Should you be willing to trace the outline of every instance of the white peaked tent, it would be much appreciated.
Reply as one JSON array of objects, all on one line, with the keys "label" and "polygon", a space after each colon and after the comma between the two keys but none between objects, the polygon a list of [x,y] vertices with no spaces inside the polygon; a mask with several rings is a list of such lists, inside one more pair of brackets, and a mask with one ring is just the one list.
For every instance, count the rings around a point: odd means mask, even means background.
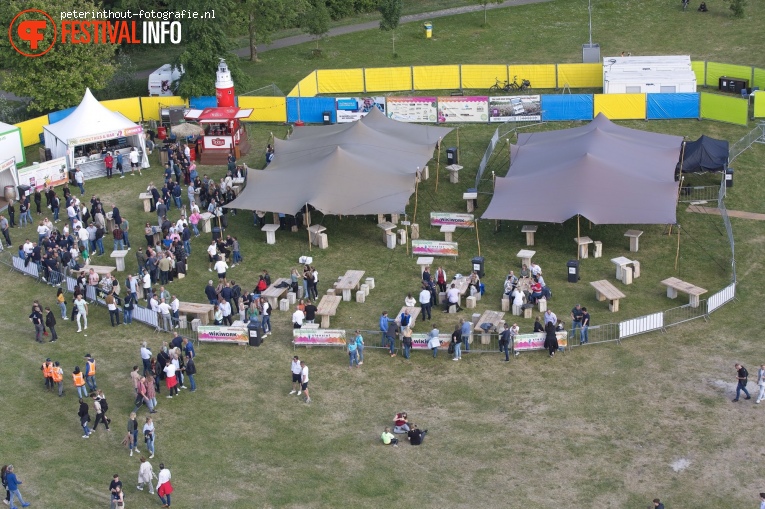
[{"label": "white peaked tent", "polygon": [[53,158],[67,157],[69,166],[74,168],[74,146],[100,142],[118,138],[127,138],[130,145],[138,147],[143,155],[141,163],[142,168],[148,168],[149,164],[142,127],[131,121],[119,112],[113,112],[101,104],[92,94],[88,87],[79,106],[69,115],[58,122],[43,127],[46,148],[51,150]]}]

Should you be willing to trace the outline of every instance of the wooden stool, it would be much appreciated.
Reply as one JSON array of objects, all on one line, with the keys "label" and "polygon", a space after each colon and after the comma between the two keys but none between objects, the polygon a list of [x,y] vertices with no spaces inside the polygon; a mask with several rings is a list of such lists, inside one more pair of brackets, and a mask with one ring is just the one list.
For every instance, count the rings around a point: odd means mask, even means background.
[{"label": "wooden stool", "polygon": [[595,241],[593,242],[594,246],[594,252],[593,256],[594,258],[598,258],[602,257],[602,241]]},{"label": "wooden stool", "polygon": [[194,319],[191,321],[192,329],[195,333],[196,332],[201,324],[201,320],[199,319]]},{"label": "wooden stool", "polygon": [[438,299],[437,304],[440,304],[444,302],[446,298],[446,293],[444,292],[440,292],[436,295],[438,295]]},{"label": "wooden stool", "polygon": [[547,302],[546,298],[542,298],[537,301],[538,307],[539,312],[545,312],[547,309]]},{"label": "wooden stool", "polygon": [[179,327],[184,329],[188,327],[188,319],[187,315],[179,315]]},{"label": "wooden stool", "polygon": [[502,298],[501,303],[501,311],[506,312],[510,311],[510,299],[506,296]]},{"label": "wooden stool", "polygon": [[302,285],[298,287],[298,291],[297,296],[298,299],[302,299],[304,296],[304,289]]},{"label": "wooden stool", "polygon": [[623,284],[628,285],[632,284],[633,280],[633,268],[629,266],[627,266],[623,268],[622,273],[622,280]]},{"label": "wooden stool", "polygon": [[466,308],[469,309],[474,309],[476,306],[476,300],[474,297],[470,296],[466,298]]},{"label": "wooden stool", "polygon": [[359,303],[364,303],[365,301],[366,294],[365,293],[363,290],[358,290],[356,293],[356,302]]},{"label": "wooden stool", "polygon": [[289,303],[288,299],[284,298],[279,300],[279,310],[282,311],[289,311]]},{"label": "wooden stool", "polygon": [[365,284],[368,286],[369,290],[374,289],[375,287],[375,279],[371,277],[369,277],[365,279]]},{"label": "wooden stool", "polygon": [[528,319],[532,318],[532,308],[528,307],[526,307],[525,309],[524,307],[523,314],[524,318]]},{"label": "wooden stool", "polygon": [[330,295],[332,296],[336,295],[336,289],[334,288],[330,288],[326,290],[326,295]]},{"label": "wooden stool", "polygon": [[325,233],[320,233],[317,238],[318,238],[318,244],[319,249],[327,249],[328,247],[328,241],[327,234]]},{"label": "wooden stool", "polygon": [[471,321],[475,327],[475,325],[477,325],[479,318],[480,320],[481,314],[479,313],[473,313],[471,317]]},{"label": "wooden stool", "polygon": [[406,229],[399,229],[398,232],[398,239],[399,245],[406,245],[407,243],[407,233]]},{"label": "wooden stool", "polygon": [[361,292],[362,291],[363,291],[366,297],[369,293],[369,288],[370,288],[368,284],[363,284],[359,287]]},{"label": "wooden stool", "polygon": [[522,307],[520,306],[512,305],[512,314],[516,316],[521,316],[522,312]]},{"label": "wooden stool", "polygon": [[414,223],[412,224],[411,225],[411,240],[415,240],[419,239],[419,225],[420,224]]},{"label": "wooden stool", "polygon": [[391,249],[395,249],[396,245],[396,237],[394,233],[390,232],[386,234],[386,244],[387,248]]},{"label": "wooden stool", "polygon": [[287,297],[288,301],[290,305],[294,305],[295,304],[297,299],[295,298],[297,297],[295,293],[293,292],[288,292]]},{"label": "wooden stool", "polygon": [[451,314],[456,314],[457,312],[457,305],[455,304],[453,304],[449,306],[448,313]]},{"label": "wooden stool", "polygon": [[481,299],[481,295],[480,291],[476,291],[472,296],[477,300],[475,301],[480,301]]},{"label": "wooden stool", "polygon": [[633,260],[633,278],[637,278],[640,277],[640,262],[636,260]]}]

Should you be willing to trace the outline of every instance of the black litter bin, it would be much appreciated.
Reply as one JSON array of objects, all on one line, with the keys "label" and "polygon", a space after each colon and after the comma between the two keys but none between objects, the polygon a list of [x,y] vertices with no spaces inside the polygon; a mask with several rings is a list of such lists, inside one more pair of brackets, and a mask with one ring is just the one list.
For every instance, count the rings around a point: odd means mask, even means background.
[{"label": "black litter bin", "polygon": [[217,240],[221,238],[221,228],[217,226],[213,226],[215,227],[212,227],[212,238],[213,240]]},{"label": "black litter bin", "polygon": [[20,199],[28,195],[30,192],[31,187],[28,185],[19,185],[17,187]]},{"label": "black litter bin", "polygon": [[725,169],[725,173],[726,187],[729,187],[727,188],[733,187],[733,179],[734,169],[729,167]]},{"label": "black litter bin", "polygon": [[580,278],[579,273],[579,260],[570,260],[567,262],[568,282],[573,283],[578,282]]},{"label": "black litter bin", "polygon": [[325,111],[322,113],[323,123],[325,125],[329,125],[332,123],[331,120],[331,112],[329,111]]},{"label": "black litter bin", "polygon": [[479,277],[482,278],[484,277],[484,257],[478,256],[472,258],[471,262],[473,271],[476,271]]},{"label": "black litter bin", "polygon": [[248,330],[249,345],[259,347],[262,342],[263,331],[259,319],[254,321],[250,321],[247,326]]},{"label": "black litter bin", "polygon": [[451,148],[447,148],[446,155],[447,161],[447,165],[458,164],[457,148],[455,147],[449,147]]}]

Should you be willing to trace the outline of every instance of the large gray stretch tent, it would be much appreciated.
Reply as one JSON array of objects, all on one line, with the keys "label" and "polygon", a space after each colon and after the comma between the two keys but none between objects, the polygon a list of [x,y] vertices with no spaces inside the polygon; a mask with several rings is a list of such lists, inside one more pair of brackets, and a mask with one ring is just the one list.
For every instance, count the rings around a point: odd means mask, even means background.
[{"label": "large gray stretch tent", "polygon": [[497,178],[493,197],[482,218],[561,223],[578,214],[597,224],[673,224],[676,220],[677,183],[674,179],[674,171],[680,155],[682,137],[651,133],[627,128],[614,124],[600,113],[592,122],[585,126],[564,130],[518,135],[518,144],[511,146],[511,164],[506,178]]},{"label": "large gray stretch tent", "polygon": [[353,123],[328,126],[297,127],[289,140],[274,140],[275,159],[264,171],[249,171],[247,186],[228,207],[237,209],[256,210],[295,214],[307,204],[326,214],[353,215],[392,213],[403,213],[414,188],[417,168],[423,168],[432,157],[437,142],[450,132],[450,128],[423,126],[403,123],[387,118],[375,108],[368,115]]}]

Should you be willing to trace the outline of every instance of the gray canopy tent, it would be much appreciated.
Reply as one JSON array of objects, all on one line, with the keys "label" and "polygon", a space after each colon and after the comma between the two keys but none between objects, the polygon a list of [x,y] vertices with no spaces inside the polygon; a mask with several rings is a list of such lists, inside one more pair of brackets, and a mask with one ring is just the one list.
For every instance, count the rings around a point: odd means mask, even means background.
[{"label": "gray canopy tent", "polygon": [[517,144],[511,147],[511,164],[506,178],[497,178],[493,197],[482,218],[561,223],[574,216],[580,215],[597,224],[674,224],[676,220],[676,208],[678,184],[674,179],[674,171],[681,151],[682,137],[640,131],[616,125],[600,113],[592,122],[585,126],[570,129],[539,133],[519,134]]},{"label": "gray canopy tent", "polygon": [[388,118],[375,109],[361,120],[348,124],[325,126],[297,127],[289,140],[274,140],[274,161],[263,171],[250,171],[246,188],[227,207],[232,208],[294,214],[309,205],[326,214],[353,215],[403,213],[410,196],[415,190],[415,178],[417,170],[425,166],[432,157],[436,143],[450,132],[450,128],[424,126],[402,123]]}]

